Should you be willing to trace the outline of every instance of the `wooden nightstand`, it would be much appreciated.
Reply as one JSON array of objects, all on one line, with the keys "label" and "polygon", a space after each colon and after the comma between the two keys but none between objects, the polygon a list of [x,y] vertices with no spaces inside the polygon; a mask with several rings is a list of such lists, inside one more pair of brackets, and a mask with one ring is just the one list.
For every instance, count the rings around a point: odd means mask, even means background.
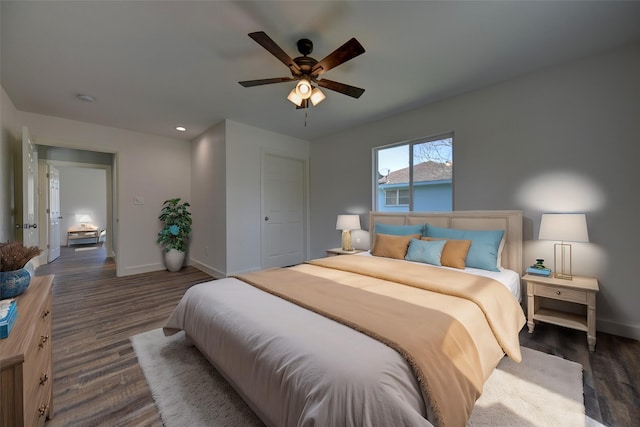
[{"label": "wooden nightstand", "polygon": [[364,250],[355,249],[352,251],[346,251],[339,247],[337,248],[328,249],[326,250],[326,254],[327,256],[346,255],[352,255],[358,253],[364,252]]},{"label": "wooden nightstand", "polygon": [[[594,351],[596,343],[596,294],[599,290],[598,279],[587,277],[573,276],[573,280],[558,279],[553,277],[541,277],[527,274],[523,278],[527,285],[528,323],[529,334],[533,332],[535,325],[535,321],[545,322],[586,332],[589,350]],[[540,307],[540,298],[546,298],[586,305],[586,315],[581,315]]]}]

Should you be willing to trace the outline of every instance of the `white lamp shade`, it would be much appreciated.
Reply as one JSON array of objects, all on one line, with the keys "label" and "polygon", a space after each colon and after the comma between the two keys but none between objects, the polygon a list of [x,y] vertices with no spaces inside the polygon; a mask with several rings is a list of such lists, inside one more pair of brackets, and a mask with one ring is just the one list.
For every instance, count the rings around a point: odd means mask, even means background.
[{"label": "white lamp shade", "polygon": [[360,219],[359,215],[338,215],[336,225],[336,230],[357,230],[361,228],[360,223]]},{"label": "white lamp shade", "polygon": [[90,215],[86,214],[75,214],[76,222],[81,223],[91,223],[92,221],[92,219]]},{"label": "white lamp shade", "polygon": [[585,214],[543,214],[541,220],[539,235],[539,240],[549,240],[575,242],[587,242],[589,241]]}]

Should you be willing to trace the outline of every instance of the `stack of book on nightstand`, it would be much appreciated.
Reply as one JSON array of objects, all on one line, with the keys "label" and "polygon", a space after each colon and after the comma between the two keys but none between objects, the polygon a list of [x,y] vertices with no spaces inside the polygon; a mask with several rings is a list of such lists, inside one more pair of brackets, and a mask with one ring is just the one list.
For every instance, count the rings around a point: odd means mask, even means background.
[{"label": "stack of book on nightstand", "polygon": [[551,274],[551,270],[547,268],[540,268],[532,266],[527,268],[526,273],[532,275],[540,276],[545,277],[549,277]]},{"label": "stack of book on nightstand", "polygon": [[0,338],[7,338],[15,321],[17,317],[17,307],[16,303],[14,299],[6,299],[4,300],[0,300]]}]

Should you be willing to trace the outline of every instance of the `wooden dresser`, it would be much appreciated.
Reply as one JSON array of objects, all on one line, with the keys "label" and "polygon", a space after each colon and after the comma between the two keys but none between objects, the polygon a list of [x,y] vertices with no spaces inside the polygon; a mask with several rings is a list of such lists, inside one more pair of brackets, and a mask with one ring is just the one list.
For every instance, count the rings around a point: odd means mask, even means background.
[{"label": "wooden dresser", "polygon": [[53,378],[52,363],[51,328],[52,293],[53,275],[33,277],[27,290],[21,295],[17,297],[18,317],[8,337],[0,340],[0,427],[35,426],[44,426],[46,418],[53,417],[52,382]]}]

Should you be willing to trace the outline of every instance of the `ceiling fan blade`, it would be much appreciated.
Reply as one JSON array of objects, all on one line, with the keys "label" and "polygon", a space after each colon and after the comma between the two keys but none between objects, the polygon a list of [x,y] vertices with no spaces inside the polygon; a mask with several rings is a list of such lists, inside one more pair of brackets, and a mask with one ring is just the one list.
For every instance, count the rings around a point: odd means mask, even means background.
[{"label": "ceiling fan blade", "polygon": [[354,38],[352,38],[316,64],[312,69],[311,75],[319,75],[359,55],[360,55],[366,51],[361,44]]},{"label": "ceiling fan blade", "polygon": [[330,80],[326,79],[319,79],[315,81],[318,85],[327,89],[335,91],[355,98],[359,98],[365,91],[365,89],[360,88],[348,85]]},{"label": "ceiling fan blade", "polygon": [[283,63],[296,75],[301,74],[301,69],[285,51],[281,48],[264,32],[260,31],[247,34],[259,44]]},{"label": "ceiling fan blade", "polygon": [[245,87],[250,87],[269,84],[285,82],[294,81],[298,79],[291,77],[280,77],[278,78],[262,79],[245,81],[241,81],[238,83]]}]

